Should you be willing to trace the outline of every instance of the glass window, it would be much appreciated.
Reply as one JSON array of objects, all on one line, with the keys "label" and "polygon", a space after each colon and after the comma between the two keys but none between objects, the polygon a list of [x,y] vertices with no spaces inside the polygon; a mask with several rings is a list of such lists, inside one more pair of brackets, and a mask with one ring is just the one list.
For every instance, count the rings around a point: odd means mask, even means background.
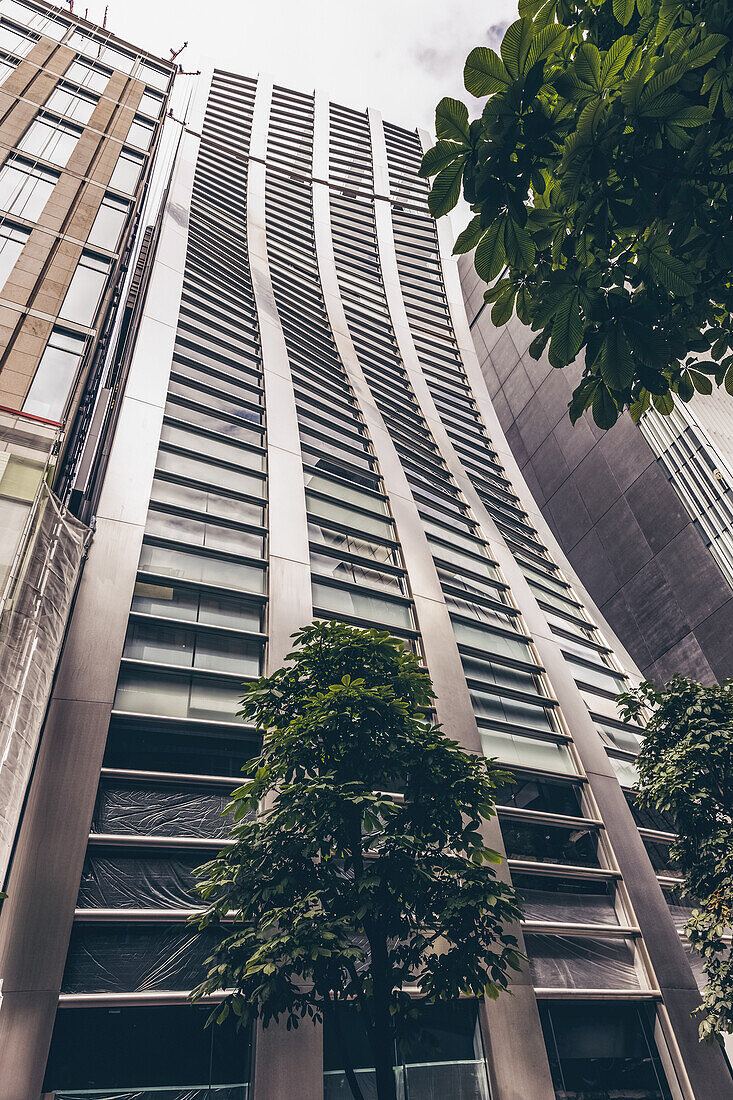
[{"label": "glass window", "polygon": [[149,89],[146,89],[141,99],[138,109],[141,113],[155,118],[159,118],[164,101],[163,97],[158,95]]},{"label": "glass window", "polygon": [[632,761],[624,760],[611,756],[609,758],[618,781],[621,787],[627,788],[631,788],[635,786],[638,780],[638,771],[635,764]]},{"label": "glass window", "polygon": [[158,455],[157,466],[160,471],[207,483],[237,492],[259,496],[263,495],[265,484],[263,480],[242,470],[236,470],[197,459],[192,456],[173,453],[161,448]]},{"label": "glass window", "polygon": [[264,571],[243,561],[232,561],[225,558],[210,557],[202,553],[191,552],[145,543],[142,548],[139,568],[143,571],[180,580],[198,582],[246,591],[261,593],[264,588]]},{"label": "glass window", "polygon": [[[419,1100],[426,1098],[445,1100],[489,1100],[490,1094],[478,1026],[475,1001],[463,1000],[449,1004],[418,1006],[413,1029],[398,1042],[394,1057],[398,1096]],[[346,1049],[365,1098],[375,1097],[373,1060],[366,1035],[356,1014],[348,1008],[342,1008],[338,1030],[328,1020],[324,1027],[324,1100],[348,1100],[351,1096],[343,1067]]]},{"label": "glass window", "polygon": [[387,509],[385,501],[361,491],[352,486],[333,481],[320,475],[312,474],[307,469],[304,473],[305,484],[307,489],[320,492],[342,502],[353,504],[368,511],[386,515]]},{"label": "glass window", "polygon": [[564,654],[565,660],[571,668],[574,676],[577,680],[587,684],[615,694],[621,693],[627,689],[628,683],[620,674],[611,669],[599,668],[592,668],[575,660],[571,656]]},{"label": "glass window", "polygon": [[161,440],[206,456],[213,459],[220,459],[236,466],[243,466],[251,470],[263,471],[264,465],[264,455],[241,446],[198,433],[195,429],[189,429],[164,422],[161,433]]},{"label": "glass window", "polygon": [[15,71],[16,63],[4,57],[0,57],[0,84],[2,84],[11,73]]},{"label": "glass window", "polygon": [[105,287],[111,266],[110,261],[84,251],[79,260],[60,310],[59,316],[65,320],[88,326],[93,324],[99,303]]},{"label": "glass window", "polygon": [[103,199],[89,234],[88,242],[111,251],[116,251],[120,236],[128,216],[130,207],[127,202],[108,194]]},{"label": "glass window", "polygon": [[264,536],[231,527],[182,516],[170,512],[151,509],[148,515],[145,529],[147,533],[175,540],[190,546],[203,546],[251,557],[262,558],[264,549]]},{"label": "glass window", "polygon": [[23,405],[23,411],[46,419],[57,421],[61,419],[83,353],[85,342],[84,337],[79,337],[57,330],[53,330],[40,361],[28,394]]},{"label": "glass window", "polygon": [[382,589],[398,594],[402,594],[402,585],[399,576],[390,573],[386,573],[344,560],[336,556],[311,550],[310,557],[312,572],[324,576],[372,588]]},{"label": "glass window", "polygon": [[520,821],[502,816],[501,821],[501,831],[508,858],[537,861],[542,863],[589,867],[599,867],[599,862],[595,830],[580,827],[572,828]]},{"label": "glass window", "polygon": [[487,757],[496,759],[505,764],[530,767],[560,774],[577,774],[574,764],[567,745],[562,743],[558,744],[551,742],[497,730],[480,729],[483,752]]},{"label": "glass window", "polygon": [[33,121],[21,140],[18,144],[18,148],[28,153],[50,162],[60,167],[66,166],[77,143],[80,132],[61,123],[42,117],[38,117]]},{"label": "glass window", "polygon": [[0,225],[0,290],[4,286],[28,239],[30,231],[22,228],[14,227],[6,223]]},{"label": "glass window", "polygon": [[133,620],[129,625],[123,656],[156,663],[171,664],[207,670],[225,672],[243,676],[257,676],[260,672],[261,643],[234,636],[204,631],[199,633],[180,627],[170,627],[160,624]]},{"label": "glass window", "polygon": [[454,633],[457,641],[478,650],[517,659],[529,663],[535,662],[528,644],[521,640],[502,635],[476,625],[454,620],[453,625]]},{"label": "glass window", "polygon": [[362,590],[340,589],[314,581],[312,586],[313,594],[313,602],[315,606],[329,612],[340,613],[385,625],[410,629],[413,625],[409,608],[402,604],[398,604],[384,597],[369,593]]},{"label": "glass window", "polygon": [[134,194],[138,184],[144,162],[144,157],[124,148],[121,151],[110,180],[109,186],[130,195]]},{"label": "glass window", "polygon": [[181,718],[235,722],[242,695],[242,683],[235,677],[230,680],[185,673],[167,673],[125,666],[120,671],[113,709],[136,713]]},{"label": "glass window", "polygon": [[18,57],[25,57],[30,51],[39,39],[32,36],[23,34],[20,30],[10,26],[3,21],[0,24],[0,48],[1,48]]},{"label": "glass window", "polygon": [[175,585],[166,585],[141,580],[136,583],[131,610],[156,616],[235,628],[241,630],[259,632],[261,628],[261,605],[235,597],[221,596]]},{"label": "glass window", "polygon": [[636,754],[640,750],[643,740],[643,734],[639,731],[635,731],[629,728],[621,728],[605,723],[598,722],[597,726],[603,739],[613,747]]},{"label": "glass window", "polygon": [[264,511],[263,506],[198,487],[179,484],[171,481],[156,478],[152,484],[151,501],[164,502],[204,514],[235,520],[241,523],[263,525]]},{"label": "glass window", "polygon": [[21,161],[10,160],[0,168],[0,209],[33,221],[37,220],[44,208],[58,180],[58,175],[42,168],[32,167]]},{"label": "glass window", "polygon": [[324,518],[343,525],[357,532],[362,532],[386,539],[393,539],[393,529],[390,521],[377,516],[364,515],[353,510],[332,500],[324,500],[306,493],[307,508],[310,515],[320,516]]},{"label": "glass window", "polygon": [[81,60],[77,59],[71,65],[64,75],[66,79],[84,87],[100,92],[104,91],[112,74],[108,71],[90,65]]},{"label": "glass window", "polygon": [[170,73],[166,71],[160,70],[149,64],[142,63],[139,70],[138,77],[154,88],[164,92],[167,89],[170,78]]},{"label": "glass window", "polygon": [[101,41],[93,38],[79,31],[75,31],[71,38],[69,45],[77,49],[90,59],[97,60],[107,64],[112,68],[128,74],[132,71],[135,61],[134,57],[106,45]]},{"label": "glass window", "polygon": [[[245,444],[251,444],[255,446],[262,446],[263,433],[246,420],[238,419],[234,420],[217,415],[211,411],[206,411],[200,406],[193,409],[186,404],[178,403],[177,397],[171,398],[169,392],[169,399],[165,407],[166,419],[175,419],[179,421],[185,421],[196,429],[203,428],[231,438]],[[208,407],[207,394],[197,395],[199,401],[205,400]]]},{"label": "glass window", "polygon": [[326,547],[338,551],[342,550],[349,553],[380,563],[398,564],[396,551],[392,548],[369,540],[365,537],[332,530],[319,524],[312,517],[308,524],[309,541],[315,546]]},{"label": "glass window", "polygon": [[585,1097],[613,1097],[618,1100],[672,1100],[654,1038],[654,1005],[618,1002],[540,1001],[539,1006],[557,1100],[581,1100]]},{"label": "glass window", "polygon": [[57,86],[51,94],[45,105],[49,109],[65,117],[84,124],[88,123],[96,107],[98,99],[83,95],[63,86]]},{"label": "glass window", "polygon": [[507,697],[480,691],[472,687],[470,691],[475,717],[488,721],[499,722],[523,728],[554,731],[556,728],[549,711],[537,706]]},{"label": "glass window", "polygon": [[462,553],[451,545],[440,543],[428,536],[428,541],[431,547],[434,558],[448,563],[468,572],[486,576],[498,581],[500,579],[498,571],[488,560],[484,561],[479,558],[475,558]]},{"label": "glass window", "polygon": [[25,26],[32,28],[44,35],[59,41],[63,38],[68,29],[68,24],[51,18],[47,15],[36,10],[16,0],[3,0],[1,9],[3,14]]},{"label": "glass window", "polygon": [[151,124],[139,118],[135,118],[125,139],[127,143],[138,149],[146,151],[150,148],[154,132],[154,126]]}]

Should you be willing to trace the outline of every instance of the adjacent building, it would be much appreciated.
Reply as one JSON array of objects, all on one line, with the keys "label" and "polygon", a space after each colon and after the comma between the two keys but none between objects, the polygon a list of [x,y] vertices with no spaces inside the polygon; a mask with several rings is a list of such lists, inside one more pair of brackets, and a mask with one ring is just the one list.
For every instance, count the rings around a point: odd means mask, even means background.
[{"label": "adjacent building", "polygon": [[662,684],[677,672],[707,684],[733,675],[733,460],[733,399],[723,389],[709,397],[696,397],[688,406],[678,402],[672,415],[666,418],[651,409],[637,426],[625,415],[607,432],[597,429],[588,413],[573,427],[566,408],[583,368],[582,359],[561,371],[553,370],[545,354],[535,362],[527,352],[533,334],[515,317],[502,329],[495,329],[470,255],[459,260],[462,290],[481,370],[498,417],[524,477],[549,526],[605,618],[623,642],[644,675]]},{"label": "adjacent building", "polygon": [[[201,75],[181,136],[158,230],[140,250],[134,324],[121,354],[126,365],[96,493],[86,496],[95,526],[53,688],[0,915],[0,1098],[222,1100],[334,1100],[348,1095],[340,1045],[327,1028],[271,1026],[252,1035],[201,1026],[209,1008],[186,1003],[210,944],[190,927],[192,870],[220,847],[226,831],[219,814],[260,734],[234,718],[243,681],[280,666],[296,629],[316,617],[387,628],[420,654],[435,681],[437,720],[467,749],[500,759],[515,776],[490,832],[526,902],[520,937],[530,960],[510,996],[488,1005],[467,1001],[425,1014],[426,1044],[394,1051],[402,1094],[410,1100],[577,1100],[583,1096],[667,1100],[733,1097],[733,1080],[720,1050],[700,1046],[691,1013],[700,996],[677,925],[684,912],[667,854],[671,837],[664,821],[639,815],[629,791],[641,730],[618,719],[613,697],[636,674],[538,515],[500,427],[471,339],[449,242],[427,213],[425,182],[417,176],[425,136],[315,95],[220,70]],[[353,1051],[365,1095],[372,1095],[368,1056],[354,1034]]]}]

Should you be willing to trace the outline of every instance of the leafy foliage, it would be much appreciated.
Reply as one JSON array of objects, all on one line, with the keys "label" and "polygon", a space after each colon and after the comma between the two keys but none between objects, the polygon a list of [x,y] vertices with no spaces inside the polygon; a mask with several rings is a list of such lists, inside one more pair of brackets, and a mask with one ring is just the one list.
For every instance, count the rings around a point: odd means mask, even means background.
[{"label": "leafy foliage", "polygon": [[707,1041],[733,1031],[733,958],[731,946],[722,935],[733,925],[733,679],[709,688],[676,675],[665,688],[658,690],[647,680],[637,689],[618,697],[622,712],[628,717],[639,717],[645,707],[651,714],[639,759],[639,797],[646,804],[672,815],[679,837],[670,851],[684,877],[685,891],[697,906],[686,926],[687,936],[703,958],[707,981],[701,1008],[700,1036]]},{"label": "leafy foliage", "polygon": [[443,99],[436,110],[437,145],[426,153],[420,173],[434,179],[428,202],[435,218],[450,211],[463,193],[475,216],[456,244],[458,254],[476,249],[475,266],[482,280],[493,284],[485,293],[494,325],[504,324],[514,312],[538,334],[530,353],[538,359],[546,347],[553,367],[568,366],[584,349],[585,369],[569,406],[573,423],[589,407],[598,426],[609,428],[626,407],[637,420],[652,404],[663,414],[672,410],[672,393],[688,402],[695,392],[711,394],[713,381],[733,395],[733,219],[733,8],[730,0],[519,0],[520,19],[507,29],[499,54],[484,46],[473,49],[465,63],[464,82],[469,94],[486,99],[480,118],[468,123],[468,109],[456,100]]},{"label": "leafy foliage", "polygon": [[[199,925],[221,924],[223,938],[194,997],[230,989],[215,1017],[221,1022],[231,1010],[243,1021],[285,1018],[289,1028],[305,1017],[318,1020],[330,1013],[336,1027],[335,1003],[349,999],[356,1004],[374,1053],[380,1100],[394,1100],[393,1045],[412,1016],[412,1001],[402,986],[419,984],[421,997],[429,1003],[465,995],[497,997],[521,963],[516,941],[504,928],[519,917],[513,889],[495,876],[500,856],[485,845],[481,826],[494,812],[494,792],[505,776],[482,757],[464,752],[424,716],[433,696],[430,680],[412,653],[385,632],[358,629],[337,623],[315,623],[298,632],[288,665],[248,687],[240,714],[267,732],[261,755],[248,765],[248,779],[231,797],[232,844],[200,870],[199,890],[207,906]],[[347,1070],[354,1097],[360,1096],[353,1073]]]}]

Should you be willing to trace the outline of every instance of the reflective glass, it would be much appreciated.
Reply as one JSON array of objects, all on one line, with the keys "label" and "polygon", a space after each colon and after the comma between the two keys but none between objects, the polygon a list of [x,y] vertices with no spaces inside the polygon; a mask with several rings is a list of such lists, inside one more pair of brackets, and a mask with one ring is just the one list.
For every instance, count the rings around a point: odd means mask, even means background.
[{"label": "reflective glass", "polygon": [[233,443],[200,434],[193,429],[185,428],[175,424],[163,423],[160,440],[188,449],[212,459],[220,459],[234,465],[247,467],[248,469],[260,471],[264,470],[264,455]]},{"label": "reflective glass", "polygon": [[526,951],[530,958],[530,974],[535,987],[553,989],[639,989],[640,980],[634,965],[634,947],[632,941],[614,937],[598,938],[540,935],[529,933],[525,936]]},{"label": "reflective glass", "polygon": [[242,685],[236,677],[231,682],[227,680],[184,673],[176,674],[126,667],[121,667],[114,704],[114,709],[130,712],[180,718],[191,718],[235,722],[242,694]]},{"label": "reflective glass", "polygon": [[111,265],[109,261],[95,256],[90,253],[82,253],[73,275],[60,310],[59,317],[88,327],[93,324],[99,303],[105,288]]},{"label": "reflective glass", "polygon": [[127,143],[139,149],[146,151],[150,148],[154,131],[154,127],[150,124],[136,118],[131,125],[130,129],[125,139]]},{"label": "reflective glass", "polygon": [[137,110],[144,114],[156,118],[160,116],[161,110],[164,102],[162,97],[157,95],[149,90],[145,90]]},{"label": "reflective glass", "polygon": [[521,905],[526,920],[589,924],[619,925],[619,919],[614,906],[614,889],[611,883],[574,877],[562,878],[552,875],[528,874],[512,872],[512,882],[522,898]]},{"label": "reflective glass", "polygon": [[261,605],[235,597],[221,596],[188,588],[140,580],[136,583],[131,610],[146,614],[259,632],[261,628]]},{"label": "reflective glass", "polygon": [[145,528],[147,533],[175,540],[190,546],[201,546],[226,551],[247,557],[263,557],[264,537],[254,533],[178,515],[165,511],[150,509]]},{"label": "reflective glass", "polygon": [[142,63],[139,70],[138,77],[154,88],[164,92],[168,86],[170,77],[169,73],[158,69],[148,64]]},{"label": "reflective glass", "polygon": [[371,559],[376,563],[386,563],[397,564],[397,555],[394,549],[369,540],[365,537],[332,530],[325,526],[318,524],[312,516],[308,524],[309,541],[314,545],[327,547],[337,551],[342,550],[361,557]]},{"label": "reflective glass", "polygon": [[354,511],[346,505],[341,505],[335,501],[318,498],[306,493],[307,509],[310,514],[332,520],[357,532],[361,531],[365,533],[388,539],[393,538],[393,530],[391,522],[376,516],[365,515]]},{"label": "reflective glass", "polygon": [[32,383],[23,405],[23,411],[46,419],[57,421],[61,419],[76,373],[84,348],[84,338],[79,338],[54,330],[39,363]]},{"label": "reflective glass", "polygon": [[262,496],[265,490],[265,481],[241,470],[235,470],[186,455],[170,452],[161,448],[157,460],[157,468],[162,471],[249,495]]},{"label": "reflective glass", "polygon": [[242,562],[204,555],[146,543],[142,548],[139,568],[145,571],[177,579],[203,583],[254,592],[263,592],[264,576],[263,570]]},{"label": "reflective glass", "polygon": [[50,162],[60,167],[66,167],[80,135],[78,131],[66,127],[61,124],[45,118],[40,117],[34,120],[18,144],[18,148],[28,153]]},{"label": "reflective glass", "polygon": [[341,502],[355,505],[368,511],[383,514],[387,514],[387,506],[385,501],[361,491],[353,486],[334,481],[319,475],[313,474],[305,469],[304,478],[306,489],[323,493]]},{"label": "reflective glass", "polygon": [[453,625],[454,633],[457,641],[476,649],[484,651],[489,654],[494,653],[524,661],[528,663],[534,663],[534,659],[528,644],[520,639],[510,638],[472,624],[454,620]]},{"label": "reflective glass", "polygon": [[41,168],[32,168],[20,161],[7,161],[0,169],[0,209],[33,221],[37,220],[44,208],[58,180],[58,175]]},{"label": "reflective glass", "polygon": [[62,39],[68,29],[68,24],[51,18],[47,15],[16,0],[3,0],[1,9],[3,14],[25,26],[29,27],[46,36],[58,41]]},{"label": "reflective glass", "polygon": [[199,633],[180,627],[172,627],[134,620],[129,625],[123,656],[140,660],[231,673],[244,676],[260,674],[261,644],[231,635],[203,631]]},{"label": "reflective glass", "polygon": [[155,477],[152,488],[151,501],[164,502],[204,514],[256,525],[262,525],[264,517],[264,508],[260,505],[195,486],[185,485]]},{"label": "reflective glass", "polygon": [[555,730],[556,726],[547,710],[521,701],[484,692],[472,687],[470,691],[475,716],[479,718],[501,722],[520,727],[541,730]]},{"label": "reflective glass", "polygon": [[0,22],[0,48],[4,49],[18,57],[25,57],[31,50],[38,40],[34,37],[26,36],[20,31],[3,22]]},{"label": "reflective glass", "polygon": [[373,588],[383,589],[398,594],[402,594],[402,586],[400,578],[394,574],[382,572],[346,561],[333,555],[329,555],[311,550],[310,556],[312,572],[321,575]]},{"label": "reflective glass", "polygon": [[94,111],[98,101],[89,97],[81,95],[63,86],[57,86],[53,91],[44,106],[65,117],[84,124],[88,123]]},{"label": "reflective glass", "polygon": [[29,230],[14,227],[6,223],[0,226],[0,291],[5,284],[27,241],[30,234]]},{"label": "reflective glass", "polygon": [[110,195],[105,195],[90,231],[87,242],[114,252],[119,242],[120,236],[129,212],[129,204],[122,200]]},{"label": "reflective glass", "polygon": [[77,84],[99,92],[104,91],[112,73],[91,66],[80,60],[75,60],[64,74],[65,78]]},{"label": "reflective glass", "polygon": [[129,195],[134,194],[138,184],[145,158],[133,152],[123,148],[120,154],[110,179],[109,186]]},{"label": "reflective glass", "polygon": [[411,628],[413,624],[408,607],[391,601],[384,597],[373,595],[363,591],[334,588],[314,581],[312,586],[313,592],[313,602],[316,607],[335,613],[342,613],[388,626]]},{"label": "reflective glass", "polygon": [[496,758],[502,763],[520,765],[562,774],[576,774],[576,769],[566,744],[559,744],[497,730],[480,729],[480,733],[484,754],[490,758]]},{"label": "reflective glass", "polygon": [[121,72],[129,74],[134,66],[135,58],[111,47],[96,39],[80,31],[74,31],[69,44],[91,59],[100,61]]}]

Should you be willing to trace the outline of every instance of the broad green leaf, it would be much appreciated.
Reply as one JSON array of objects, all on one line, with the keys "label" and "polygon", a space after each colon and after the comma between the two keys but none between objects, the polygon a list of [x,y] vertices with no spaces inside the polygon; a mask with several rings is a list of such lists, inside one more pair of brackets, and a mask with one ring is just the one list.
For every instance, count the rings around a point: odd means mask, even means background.
[{"label": "broad green leaf", "polygon": [[595,423],[601,428],[607,430],[615,424],[619,415],[619,410],[613,397],[605,384],[601,382],[596,389],[592,404],[592,413]]},{"label": "broad green leaf", "polygon": [[507,259],[511,267],[524,271],[529,271],[532,267],[535,257],[535,245],[530,235],[525,228],[521,227],[511,218],[507,218],[504,239]]},{"label": "broad green leaf", "polygon": [[696,281],[692,272],[684,263],[664,249],[656,249],[650,255],[650,261],[653,273],[658,281],[668,290],[675,295],[683,297],[693,293]]},{"label": "broad green leaf", "polygon": [[533,39],[534,29],[532,21],[527,18],[522,18],[510,25],[506,31],[500,47],[502,59],[507,71],[512,79],[516,80],[526,72],[525,66]]},{"label": "broad green leaf", "polygon": [[506,262],[506,255],[504,239],[505,235],[505,219],[501,217],[494,221],[487,231],[477,248],[474,260],[476,270],[482,280],[489,283],[500,273]]},{"label": "broad green leaf", "polygon": [[429,209],[434,218],[438,218],[448,213],[456,204],[460,196],[462,173],[466,158],[465,154],[457,158],[454,163],[445,168],[435,177],[428,199]]},{"label": "broad green leaf", "polygon": [[499,327],[506,323],[511,317],[513,312],[515,293],[514,287],[510,285],[508,289],[504,291],[496,301],[492,309],[491,316],[492,322],[495,326]]},{"label": "broad green leaf", "polygon": [[431,148],[427,150],[423,157],[419,172],[420,176],[426,178],[436,174],[451,164],[460,156],[465,155],[465,148],[451,141],[440,140]]},{"label": "broad green leaf", "polygon": [[636,5],[636,0],[613,0],[613,10],[614,16],[619,23],[625,27],[630,21],[634,13]]},{"label": "broad green leaf", "polygon": [[480,97],[506,91],[511,83],[511,79],[501,59],[494,51],[487,47],[476,47],[469,54],[464,67],[464,84],[467,90],[476,97]]},{"label": "broad green leaf", "polygon": [[728,394],[733,395],[733,366],[727,370],[725,375],[724,382],[724,387]]},{"label": "broad green leaf", "polygon": [[477,245],[483,236],[485,231],[481,224],[481,220],[480,215],[476,215],[465,229],[461,232],[457,238],[453,248],[453,254],[464,254],[473,250]]},{"label": "broad green leaf", "polygon": [[455,99],[444,97],[436,107],[435,124],[437,137],[462,142],[468,143],[469,137],[468,109],[463,103]]},{"label": "broad green leaf", "polygon": [[634,363],[623,328],[620,324],[614,324],[606,334],[603,341],[599,358],[600,372],[604,382],[610,390],[623,391],[631,384],[634,373]]},{"label": "broad green leaf", "polygon": [[712,382],[709,377],[697,370],[689,368],[688,374],[693,385],[696,391],[704,395],[711,395],[713,390]]},{"label": "broad green leaf", "polygon": [[674,405],[673,396],[669,393],[664,394],[652,394],[652,401],[656,409],[663,415],[668,415],[673,411]]},{"label": "broad green leaf", "polygon": [[579,292],[577,288],[573,288],[562,299],[556,309],[552,323],[550,348],[548,353],[550,361],[556,367],[563,366],[573,361],[578,354],[582,345],[584,331],[579,306]]},{"label": "broad green leaf", "polygon": [[574,70],[579,79],[584,83],[597,90],[601,89],[601,56],[597,47],[593,43],[583,42],[575,53],[574,64]]},{"label": "broad green leaf", "polygon": [[604,87],[608,87],[615,77],[623,68],[633,48],[633,38],[629,35],[624,35],[617,39],[603,57],[601,69],[601,82]]},{"label": "broad green leaf", "polygon": [[550,24],[537,31],[536,26],[533,32],[532,41],[524,66],[523,75],[528,73],[538,62],[546,60],[553,52],[559,50],[567,34],[566,28],[557,24]]}]

